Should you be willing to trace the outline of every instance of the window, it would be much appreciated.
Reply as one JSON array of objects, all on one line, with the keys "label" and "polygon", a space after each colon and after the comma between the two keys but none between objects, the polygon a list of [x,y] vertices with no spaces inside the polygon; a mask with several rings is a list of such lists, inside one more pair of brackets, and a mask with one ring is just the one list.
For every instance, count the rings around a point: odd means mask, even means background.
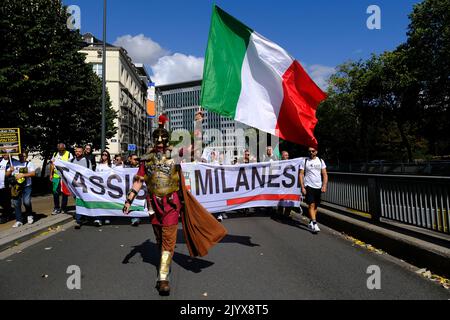
[{"label": "window", "polygon": [[102,77],[103,69],[103,65],[99,63],[96,63],[92,64],[93,69],[94,73],[96,73],[101,79]]}]

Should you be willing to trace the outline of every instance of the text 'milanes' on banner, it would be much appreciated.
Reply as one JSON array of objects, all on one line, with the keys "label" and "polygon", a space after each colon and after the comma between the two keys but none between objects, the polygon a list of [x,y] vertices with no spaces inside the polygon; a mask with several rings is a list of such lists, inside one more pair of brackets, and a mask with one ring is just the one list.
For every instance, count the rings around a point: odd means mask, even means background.
[{"label": "text 'milanes' on banner", "polygon": [[299,168],[302,158],[298,158],[290,160],[236,165],[212,165],[204,163],[182,163],[182,169],[188,188],[200,203],[210,212],[220,212],[253,207],[265,207],[282,206],[287,207],[300,206],[301,196],[300,184],[298,176]]},{"label": "text 'milanes' on banner", "polygon": [[[101,172],[96,172],[73,163],[56,160],[55,163],[56,168],[61,172],[62,178],[71,192],[76,198],[76,212],[83,215],[92,216],[125,216],[122,211],[125,202],[126,196],[132,185],[134,176],[137,172],[138,168],[116,168],[109,171]],[[146,205],[147,187],[144,185],[131,205],[129,217],[149,217],[149,211]]]},{"label": "text 'milanes' on banner", "polygon": [[11,155],[18,155],[21,151],[20,132],[20,128],[0,128],[0,155],[10,154]]}]

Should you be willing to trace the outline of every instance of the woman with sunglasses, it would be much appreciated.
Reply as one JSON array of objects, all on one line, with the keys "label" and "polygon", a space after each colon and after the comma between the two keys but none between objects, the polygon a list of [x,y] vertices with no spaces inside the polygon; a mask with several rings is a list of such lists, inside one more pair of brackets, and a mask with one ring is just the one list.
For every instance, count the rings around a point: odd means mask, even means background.
[{"label": "woman with sunglasses", "polygon": [[108,171],[111,170],[111,165],[112,165],[110,153],[107,150],[103,150],[101,154],[101,157],[99,163],[98,163],[95,171],[98,172]]},{"label": "woman with sunglasses", "polygon": [[[112,167],[110,151],[104,150],[101,153],[101,157],[96,167],[96,172],[102,172],[111,170]],[[98,217],[96,217],[94,221],[94,225],[98,227],[102,225],[102,220]],[[106,224],[110,224],[110,220],[105,218],[104,223]]]}]

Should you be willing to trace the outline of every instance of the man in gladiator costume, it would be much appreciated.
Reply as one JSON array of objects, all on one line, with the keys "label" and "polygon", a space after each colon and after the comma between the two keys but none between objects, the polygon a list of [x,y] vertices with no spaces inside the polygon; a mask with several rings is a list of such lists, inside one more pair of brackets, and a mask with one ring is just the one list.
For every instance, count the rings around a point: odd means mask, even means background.
[{"label": "man in gladiator costume", "polygon": [[145,182],[148,193],[147,200],[155,212],[151,217],[151,221],[157,244],[161,253],[158,277],[156,287],[161,295],[170,295],[169,277],[170,267],[176,243],[178,226],[178,220],[181,214],[184,235],[191,256],[202,256],[207,254],[207,250],[222,239],[226,234],[226,230],[219,224],[211,216],[195,199],[185,187],[180,165],[175,163],[171,156],[172,149],[169,145],[169,133],[163,126],[168,119],[162,114],[159,118],[159,127],[152,132],[153,149],[141,158],[138,172],[134,179],[132,188],[128,193],[123,210],[124,214],[129,214],[129,209],[134,199]]}]

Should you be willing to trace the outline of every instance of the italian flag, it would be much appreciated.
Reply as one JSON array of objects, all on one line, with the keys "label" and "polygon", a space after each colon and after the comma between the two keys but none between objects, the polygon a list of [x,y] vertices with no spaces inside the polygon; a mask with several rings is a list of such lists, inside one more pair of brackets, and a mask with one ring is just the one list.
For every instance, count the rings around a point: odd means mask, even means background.
[{"label": "italian flag", "polygon": [[214,5],[205,60],[201,93],[201,107],[277,136],[285,140],[308,146],[317,147],[317,141],[314,136],[314,128],[317,122],[315,113],[320,102],[326,98],[326,94],[320,89],[308,75],[298,61],[293,58],[282,48],[251,29],[218,7]]}]

